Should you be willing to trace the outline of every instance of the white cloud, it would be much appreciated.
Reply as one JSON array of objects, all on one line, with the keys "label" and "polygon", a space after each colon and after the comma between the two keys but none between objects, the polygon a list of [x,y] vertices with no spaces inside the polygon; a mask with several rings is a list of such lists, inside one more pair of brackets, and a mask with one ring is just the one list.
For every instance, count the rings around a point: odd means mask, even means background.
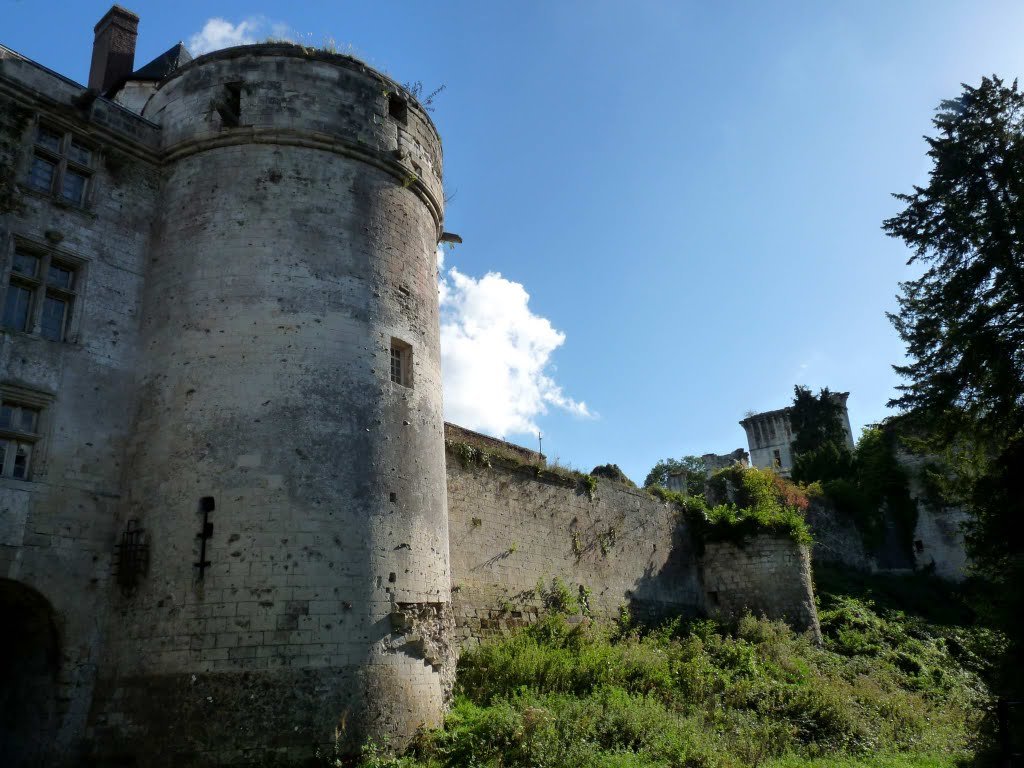
[{"label": "white cloud", "polygon": [[548,320],[533,313],[528,306],[529,296],[523,286],[492,272],[479,279],[464,275],[452,267],[439,282],[441,309],[441,345],[446,419],[463,426],[500,436],[516,433],[538,433],[536,419],[552,406],[582,417],[595,418],[584,402],[568,397],[550,375],[550,355],[565,342],[565,335],[554,328]]},{"label": "white cloud", "polygon": [[261,16],[253,16],[234,24],[225,19],[218,17],[208,19],[201,30],[189,38],[188,49],[194,56],[228,47],[254,43],[268,38],[277,39],[292,39],[294,36],[287,25],[279,22],[272,22]]}]

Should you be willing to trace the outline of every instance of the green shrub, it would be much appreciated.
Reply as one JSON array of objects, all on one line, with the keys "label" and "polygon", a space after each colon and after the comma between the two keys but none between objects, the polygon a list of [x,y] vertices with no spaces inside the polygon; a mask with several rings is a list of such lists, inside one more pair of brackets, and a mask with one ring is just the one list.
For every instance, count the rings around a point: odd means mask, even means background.
[{"label": "green shrub", "polygon": [[602,477],[627,486],[627,487],[636,488],[636,484],[625,474],[617,464],[607,464],[594,467],[589,474],[596,477]]},{"label": "green shrub", "polygon": [[586,622],[571,626],[560,614],[465,653],[459,663],[456,705],[443,730],[429,736],[420,757],[435,766],[704,766],[721,768],[762,764],[776,758],[807,760],[827,756],[841,762],[852,756],[874,754],[964,752],[987,692],[977,672],[958,663],[963,651],[945,640],[953,629],[932,625],[898,613],[880,614],[870,602],[832,595],[821,613],[825,645],[819,648],[781,623],[746,616],[730,624],[677,620],[654,630],[623,629]]},{"label": "green shrub", "polygon": [[659,486],[653,486],[647,489],[654,496],[678,506],[700,542],[730,541],[741,545],[752,536],[768,533],[788,537],[799,543],[810,543],[812,539],[802,511],[809,505],[808,496],[803,490],[769,470],[734,466],[720,470],[711,476],[706,486],[707,496],[687,496],[669,491]]}]

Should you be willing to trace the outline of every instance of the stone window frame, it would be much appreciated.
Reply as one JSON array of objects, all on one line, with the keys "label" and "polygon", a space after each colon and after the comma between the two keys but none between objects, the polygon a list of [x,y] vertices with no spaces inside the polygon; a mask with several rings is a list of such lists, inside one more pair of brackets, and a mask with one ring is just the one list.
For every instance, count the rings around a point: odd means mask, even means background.
[{"label": "stone window frame", "polygon": [[[34,124],[32,130],[32,151],[25,176],[24,186],[30,191],[51,199],[56,203],[78,209],[86,209],[91,201],[99,154],[98,148],[78,132],[45,118],[40,118]],[[38,161],[52,165],[53,171],[48,186],[41,185],[33,178]],[[65,181],[73,175],[82,178],[82,188],[77,198],[65,195]],[[50,142],[43,140],[46,133],[56,141]],[[82,151],[88,154],[83,160]]]},{"label": "stone window frame", "polygon": [[[79,335],[82,314],[81,310],[87,271],[87,261],[76,254],[21,236],[13,236],[0,266],[0,274],[2,290],[0,294],[0,333],[23,333],[59,343],[77,343]],[[5,325],[9,288],[14,285],[31,291],[27,323],[24,329]],[[43,313],[47,298],[57,299],[66,303],[62,327],[58,338],[44,335]],[[38,259],[38,270],[33,277],[14,271],[17,254],[24,254]],[[70,287],[52,283],[50,272],[51,266],[70,272],[72,276]]]},{"label": "stone window frame", "polygon": [[389,348],[389,364],[390,382],[409,388],[413,388],[413,350],[411,345],[396,337],[391,337]]},{"label": "stone window frame", "polygon": [[27,410],[35,412],[36,416],[33,431],[26,431],[13,425],[0,426],[0,440],[5,441],[7,446],[27,445],[30,450],[26,471],[23,477],[14,477],[15,453],[5,451],[5,459],[0,469],[0,481],[35,482],[44,474],[46,437],[49,430],[49,422],[54,398],[51,394],[12,383],[0,383],[0,404],[23,411]]}]

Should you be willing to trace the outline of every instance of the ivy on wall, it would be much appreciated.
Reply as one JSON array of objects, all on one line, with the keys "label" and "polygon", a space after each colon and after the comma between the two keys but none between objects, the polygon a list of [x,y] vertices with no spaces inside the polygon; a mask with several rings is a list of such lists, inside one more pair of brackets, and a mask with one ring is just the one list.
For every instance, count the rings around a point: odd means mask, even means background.
[{"label": "ivy on wall", "polygon": [[24,135],[32,116],[32,112],[6,97],[0,97],[0,215],[12,212],[21,212],[23,205],[17,182],[17,173],[18,157],[24,142]]}]

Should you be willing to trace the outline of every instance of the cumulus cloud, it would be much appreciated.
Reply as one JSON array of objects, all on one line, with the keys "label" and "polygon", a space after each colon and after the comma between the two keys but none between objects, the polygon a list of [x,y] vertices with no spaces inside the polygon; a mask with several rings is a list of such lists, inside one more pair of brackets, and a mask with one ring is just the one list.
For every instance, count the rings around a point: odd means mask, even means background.
[{"label": "cumulus cloud", "polygon": [[268,38],[293,40],[294,36],[287,25],[277,22],[272,22],[262,16],[253,16],[234,24],[220,17],[209,18],[205,23],[202,30],[189,38],[188,49],[194,56],[228,47],[254,43]]},{"label": "cumulus cloud", "polygon": [[546,318],[534,314],[528,306],[529,296],[523,286],[492,272],[477,280],[451,267],[439,282],[441,310],[441,346],[446,418],[455,423],[502,437],[514,433],[538,433],[536,420],[552,406],[585,418],[595,417],[585,404],[566,395],[550,374],[550,356],[565,340],[565,335],[554,328]]}]

